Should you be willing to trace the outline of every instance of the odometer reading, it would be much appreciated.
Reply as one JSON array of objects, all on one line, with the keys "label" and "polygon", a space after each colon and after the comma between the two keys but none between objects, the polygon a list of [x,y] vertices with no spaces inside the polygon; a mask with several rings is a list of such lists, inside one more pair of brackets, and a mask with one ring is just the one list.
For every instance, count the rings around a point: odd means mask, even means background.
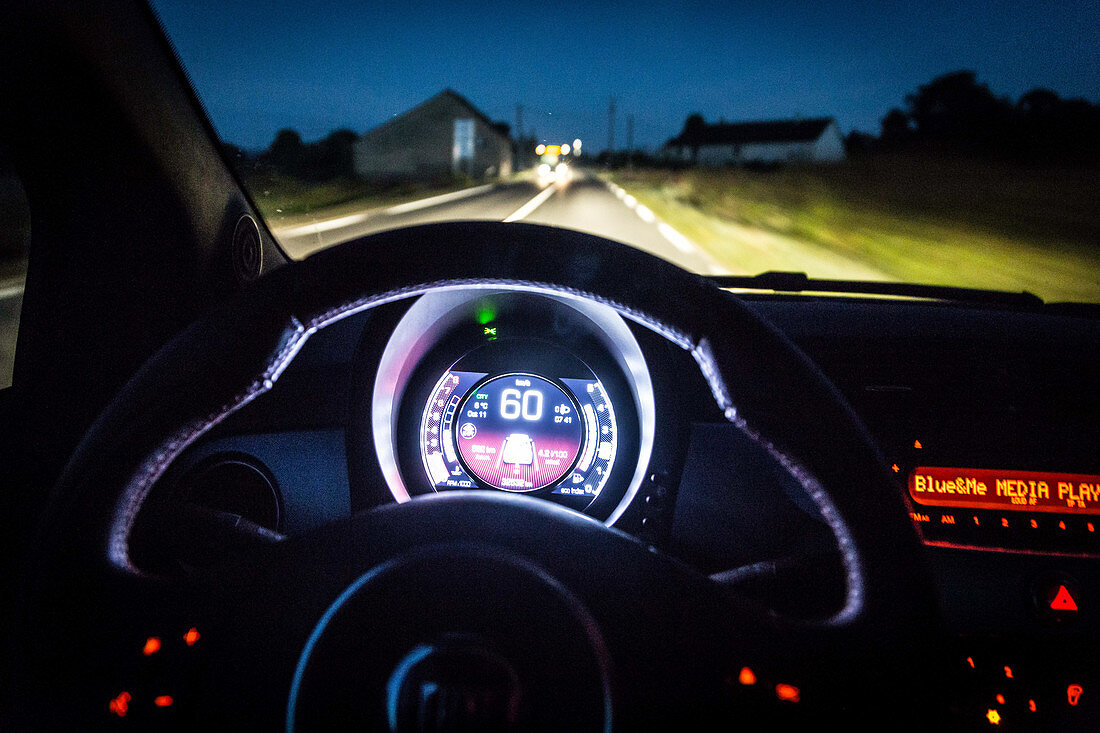
[{"label": "odometer reading", "polygon": [[575,464],[584,442],[584,426],[575,401],[562,388],[546,379],[531,374],[513,374],[493,378],[478,386],[459,406],[457,434],[458,454],[467,471],[488,486],[509,491],[534,491],[558,482]]}]

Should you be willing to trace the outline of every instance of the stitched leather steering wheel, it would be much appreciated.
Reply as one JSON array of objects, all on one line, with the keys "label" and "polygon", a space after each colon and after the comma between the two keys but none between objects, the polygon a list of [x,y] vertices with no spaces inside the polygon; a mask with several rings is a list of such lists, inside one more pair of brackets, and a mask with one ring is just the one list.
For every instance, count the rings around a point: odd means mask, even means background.
[{"label": "stitched leather steering wheel", "polygon": [[[102,721],[111,680],[126,678],[128,644],[155,627],[199,618],[206,626],[202,664],[179,671],[181,721],[306,729],[357,724],[370,728],[459,727],[561,730],[677,726],[724,717],[769,722],[793,714],[877,715],[879,702],[917,681],[925,629],[935,616],[930,585],[903,501],[868,434],[832,385],[786,338],[733,297],[702,279],[643,252],[582,233],[528,225],[473,222],[430,225],[372,235],[279,269],[179,335],[144,366],[91,429],[57,485],[28,575],[19,661],[23,701],[37,705],[58,688],[77,691],[45,713],[52,726]],[[836,539],[846,578],[845,602],[829,620],[815,624],[780,618],[625,534],[547,502],[500,493],[454,492],[384,507],[240,556],[187,582],[155,577],[134,566],[128,543],[145,501],[175,457],[224,418],[269,389],[312,333],[356,312],[430,291],[460,286],[552,293],[602,302],[691,352],[726,419],[757,441],[794,476],[817,505]],[[737,683],[740,668],[751,667],[759,686]],[[923,693],[910,686],[906,705]]]}]

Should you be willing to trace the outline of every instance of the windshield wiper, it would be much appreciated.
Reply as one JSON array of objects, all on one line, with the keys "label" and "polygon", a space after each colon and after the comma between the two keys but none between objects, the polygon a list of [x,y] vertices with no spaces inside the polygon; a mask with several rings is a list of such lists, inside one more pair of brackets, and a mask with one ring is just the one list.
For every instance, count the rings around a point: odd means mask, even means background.
[{"label": "windshield wiper", "polygon": [[868,294],[966,302],[1008,305],[1020,307],[1038,307],[1044,304],[1041,298],[1027,291],[1011,292],[947,286],[877,281],[814,279],[801,272],[779,271],[769,271],[753,276],[709,276],[710,280],[720,287],[749,290],[769,290],[779,292],[814,292]]}]

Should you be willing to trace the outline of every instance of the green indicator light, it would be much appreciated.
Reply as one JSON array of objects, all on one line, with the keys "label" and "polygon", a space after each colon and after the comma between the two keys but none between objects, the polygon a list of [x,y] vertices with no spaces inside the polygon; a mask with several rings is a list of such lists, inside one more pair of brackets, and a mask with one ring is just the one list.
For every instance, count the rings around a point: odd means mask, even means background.
[{"label": "green indicator light", "polygon": [[477,320],[480,325],[484,325],[490,323],[495,320],[497,314],[495,308],[487,304],[479,307],[476,316]]},{"label": "green indicator light", "polygon": [[483,328],[483,332],[485,336],[495,337],[497,334],[497,327],[491,327],[487,326]]}]

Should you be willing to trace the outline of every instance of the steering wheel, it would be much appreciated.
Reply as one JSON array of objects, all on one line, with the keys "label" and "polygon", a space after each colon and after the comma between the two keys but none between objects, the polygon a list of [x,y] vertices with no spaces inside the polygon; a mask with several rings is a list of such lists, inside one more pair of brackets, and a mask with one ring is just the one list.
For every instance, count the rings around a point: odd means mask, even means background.
[{"label": "steering wheel", "polygon": [[[436,224],[375,234],[276,270],[179,335],[139,371],[90,430],[57,485],[28,571],[18,658],[20,712],[49,727],[108,720],[108,700],[125,688],[132,713],[154,716],[152,684],[170,690],[172,720],[184,726],[229,723],[303,730],[331,727],[408,730],[535,729],[539,730],[677,727],[721,719],[774,721],[784,716],[879,715],[889,704],[920,708],[925,634],[935,616],[931,587],[904,504],[867,432],[832,385],[796,347],[727,292],[652,255],[585,234],[530,225],[480,222]],[[311,334],[348,315],[443,287],[509,288],[599,301],[691,352],[726,420],[755,440],[789,471],[817,505],[835,537],[846,583],[843,605],[828,619],[815,622],[780,617],[633,537],[548,502],[503,493],[450,492],[371,510],[321,529],[241,551],[226,563],[184,581],[157,577],[133,565],[130,536],[156,480],[184,449],[229,415],[269,389]],[[201,641],[150,672],[138,651],[144,637],[192,626],[203,628]]]}]

